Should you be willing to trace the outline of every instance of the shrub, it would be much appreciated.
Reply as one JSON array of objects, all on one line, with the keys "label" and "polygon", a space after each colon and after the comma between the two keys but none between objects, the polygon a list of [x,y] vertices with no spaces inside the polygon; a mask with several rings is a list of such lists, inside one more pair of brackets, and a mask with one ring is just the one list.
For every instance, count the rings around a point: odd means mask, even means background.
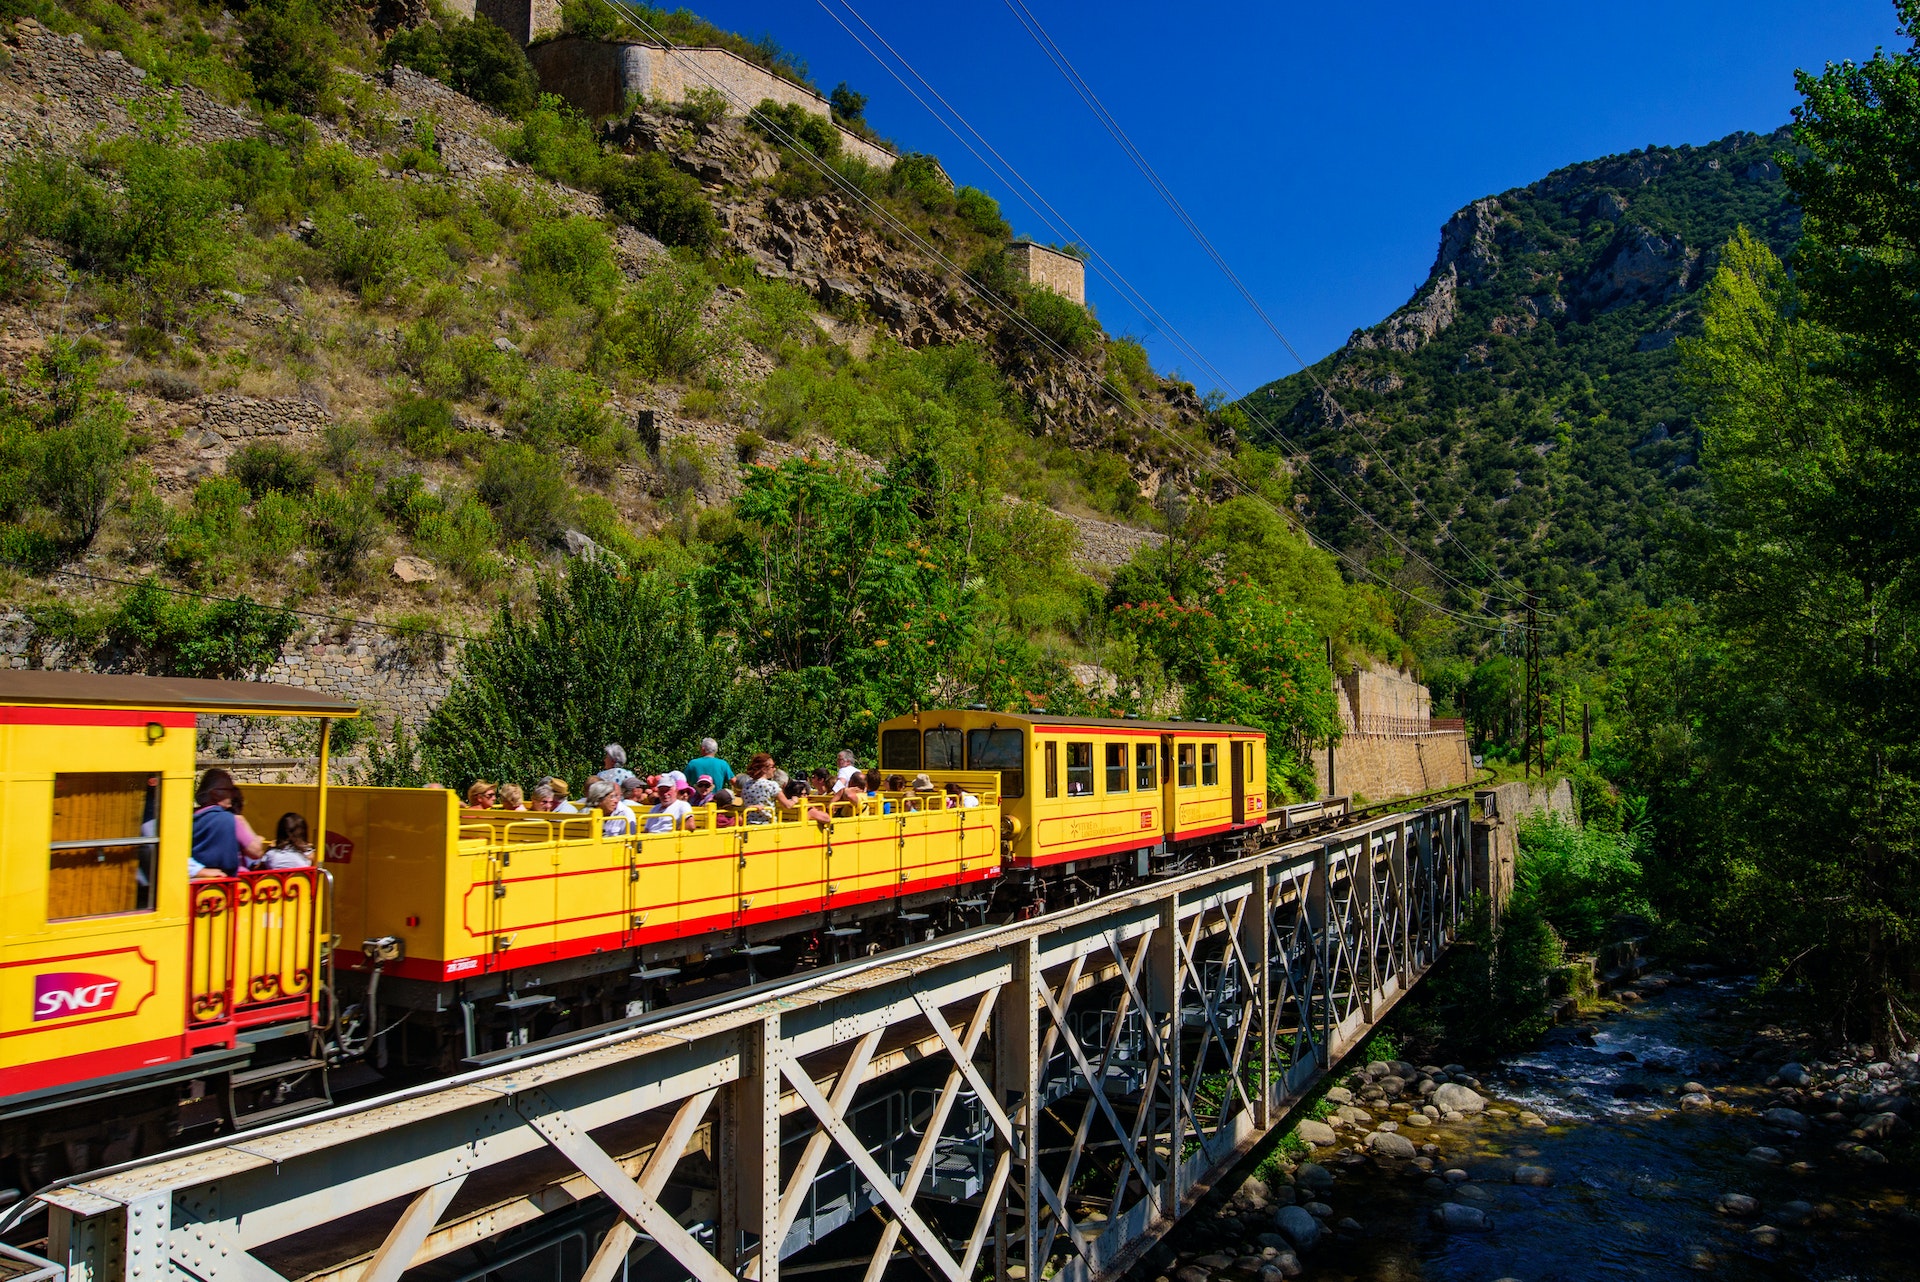
[{"label": "shrub", "polygon": [[1528,817],[1520,827],[1515,899],[1539,914],[1567,941],[1579,947],[1593,947],[1604,942],[1608,926],[1620,915],[1650,915],[1643,889],[1639,842],[1636,835],[1579,827],[1550,812]]},{"label": "shrub", "polygon": [[320,463],[330,472],[343,477],[360,461],[367,444],[367,432],[364,426],[357,422],[338,420],[329,423],[323,431],[318,456]]},{"label": "shrub", "polygon": [[611,240],[603,224],[577,215],[537,223],[524,235],[519,248],[522,291],[536,311],[551,311],[568,300],[597,309],[607,307],[622,278],[614,259]]},{"label": "shrub", "polygon": [[1101,334],[1100,326],[1088,309],[1045,288],[1028,286],[1020,291],[1020,310],[1030,323],[1054,344],[1070,353],[1083,353],[1090,350]]},{"label": "shrub", "polygon": [[538,78],[520,45],[503,29],[485,16],[470,19],[452,15],[395,35],[382,50],[382,63],[389,67],[400,64],[441,81],[461,93],[509,115],[518,117],[534,107],[539,97]]},{"label": "shrub", "polygon": [[271,492],[289,495],[301,495],[312,491],[318,476],[318,468],[312,457],[275,441],[252,441],[238,449],[228,462],[228,473],[244,487],[250,497],[256,500]]},{"label": "shrub", "polygon": [[830,94],[831,111],[835,119],[853,125],[864,123],[864,111],[869,98],[851,89],[847,82],[843,81]]},{"label": "shrub", "polygon": [[233,679],[257,675],[276,662],[297,624],[293,615],[285,610],[260,604],[245,596],[230,600],[201,601],[167,591],[149,578],[131,590],[105,622],[102,634],[105,648],[121,669],[156,675]]},{"label": "shrub", "polygon": [[591,188],[600,174],[603,158],[600,145],[590,122],[556,95],[542,95],[533,111],[529,112],[518,129],[505,139],[504,150],[515,159],[531,166],[541,177],[578,188]]},{"label": "shrub", "polygon": [[631,159],[609,157],[599,174],[598,183],[607,212],[665,243],[705,252],[719,239],[720,223],[697,180],[675,168],[662,154],[649,152]]},{"label": "shrub", "polygon": [[729,337],[722,328],[708,326],[703,317],[704,308],[713,291],[713,282],[701,269],[677,263],[659,265],[627,293],[622,306],[596,336],[604,358],[609,356],[618,364],[631,364],[645,378],[690,376],[729,345]]},{"label": "shrub", "polygon": [[61,518],[74,542],[83,549],[92,544],[121,488],[123,466],[129,447],[125,426],[126,412],[118,402],[105,402],[83,411],[66,424],[43,435],[40,472],[43,501]]},{"label": "shrub", "polygon": [[246,210],[264,223],[283,223],[291,220],[301,206],[294,189],[295,167],[287,148],[261,137],[215,141],[207,147],[208,173],[224,186],[230,201],[242,204]]},{"label": "shrub", "polygon": [[735,438],[734,445],[736,456],[742,464],[753,464],[766,444],[765,439],[755,432],[748,430],[739,433]]},{"label": "shrub", "polygon": [[369,740],[364,764],[351,781],[359,786],[419,788],[430,782],[427,772],[420,762],[417,743],[409,736],[404,721],[396,717],[392,727],[390,744],[384,746],[376,735]]},{"label": "shrub", "polygon": [[429,458],[443,457],[457,451],[463,443],[460,433],[455,428],[451,406],[437,397],[408,394],[399,398],[381,418],[382,429],[394,440],[415,456]]},{"label": "shrub", "polygon": [[909,152],[901,155],[887,172],[887,191],[897,195],[909,195],[924,206],[937,210],[951,208],[953,197],[942,177],[942,171],[936,158],[927,154]]},{"label": "shrub", "polygon": [[1143,343],[1129,335],[1111,341],[1107,347],[1107,357],[1109,364],[1120,377],[1118,381],[1122,387],[1136,391],[1148,390],[1154,382],[1149,358]]},{"label": "shrub", "polygon": [[563,35],[601,41],[609,40],[622,35],[634,34],[624,19],[604,0],[564,0],[561,9],[561,31]]},{"label": "shrub", "polygon": [[370,479],[357,478],[343,487],[317,491],[308,502],[306,509],[308,543],[319,554],[322,570],[335,581],[350,582],[358,579],[364,571],[366,561],[380,540],[384,530]]},{"label": "shrub", "polygon": [[441,659],[445,652],[445,640],[442,621],[432,613],[424,611],[410,611],[397,616],[388,624],[386,629],[410,662],[416,666]]},{"label": "shrub", "polygon": [[505,570],[493,547],[499,536],[499,528],[487,506],[470,492],[444,501],[427,495],[428,502],[420,505],[414,535],[417,543],[434,560],[450,568],[471,589],[479,589],[497,580]]},{"label": "shrub", "polygon": [[307,516],[303,500],[295,494],[279,490],[271,490],[256,498],[248,525],[247,551],[256,571],[273,576],[284,567],[286,560],[306,540]]},{"label": "shrub", "polygon": [[730,108],[729,99],[718,90],[706,85],[695,85],[688,90],[684,99],[672,107],[673,114],[686,121],[698,131],[704,134],[728,115]]},{"label": "shrub", "polygon": [[484,460],[475,492],[490,507],[504,537],[542,547],[557,541],[571,519],[574,498],[558,459],[522,443],[511,442],[496,446]]},{"label": "shrub", "polygon": [[809,112],[799,104],[781,104],[767,97],[748,115],[748,124],[776,145],[785,148],[803,148],[822,158],[832,158],[839,153],[841,141],[840,134],[829,118]]},{"label": "shrub", "polygon": [[269,107],[309,115],[316,109],[331,80],[335,41],[317,6],[310,0],[275,0],[251,5],[242,23],[244,64],[253,81],[256,94]]},{"label": "shrub", "polygon": [[984,236],[1003,239],[1011,235],[1011,228],[1002,215],[996,201],[984,192],[970,186],[961,186],[954,192],[954,206],[956,214],[968,227]]},{"label": "shrub", "polygon": [[541,369],[531,382],[524,399],[517,405],[514,422],[525,441],[541,449],[562,444],[581,447],[606,436],[619,434],[623,429],[607,407],[607,390],[593,377],[549,366]]}]

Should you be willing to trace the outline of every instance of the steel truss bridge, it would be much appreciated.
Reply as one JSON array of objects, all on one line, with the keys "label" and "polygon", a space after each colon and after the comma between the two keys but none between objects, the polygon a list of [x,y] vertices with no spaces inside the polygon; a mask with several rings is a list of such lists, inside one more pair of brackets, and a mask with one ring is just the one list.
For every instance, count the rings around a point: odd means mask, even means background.
[{"label": "steel truss bridge", "polygon": [[501,1282],[517,1262],[553,1253],[531,1276],[602,1282],[690,1277],[706,1282],[824,1276],[1038,1277],[1090,1282],[1118,1276],[1257,1143],[1426,972],[1447,948],[1475,886],[1469,802],[1454,799],[1140,887],[1030,921],[979,929],[742,991],[449,1079],[110,1169],[40,1192],[49,1215],[44,1277],[80,1282],[390,1282]]}]

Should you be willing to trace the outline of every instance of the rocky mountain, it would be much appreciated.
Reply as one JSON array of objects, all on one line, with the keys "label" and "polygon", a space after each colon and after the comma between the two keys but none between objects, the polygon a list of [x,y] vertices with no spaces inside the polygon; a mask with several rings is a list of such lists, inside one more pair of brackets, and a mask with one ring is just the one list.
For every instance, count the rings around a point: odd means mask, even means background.
[{"label": "rocky mountain", "polygon": [[1694,503],[1699,491],[1698,442],[1678,370],[1677,339],[1697,329],[1697,298],[1730,234],[1741,224],[1784,254],[1796,239],[1798,215],[1789,202],[1776,155],[1791,143],[1785,129],[1767,136],[1741,132],[1704,146],[1656,147],[1563,168],[1528,186],[1475,201],[1448,219],[1431,274],[1406,305],[1307,371],[1269,383],[1240,402],[1254,432],[1283,437],[1312,461],[1297,477],[1298,500],[1318,533],[1340,546],[1390,555],[1395,544],[1334,492],[1337,486],[1457,582],[1461,598],[1495,584],[1493,571],[1562,596],[1621,607],[1659,593],[1660,533],[1671,510]]}]

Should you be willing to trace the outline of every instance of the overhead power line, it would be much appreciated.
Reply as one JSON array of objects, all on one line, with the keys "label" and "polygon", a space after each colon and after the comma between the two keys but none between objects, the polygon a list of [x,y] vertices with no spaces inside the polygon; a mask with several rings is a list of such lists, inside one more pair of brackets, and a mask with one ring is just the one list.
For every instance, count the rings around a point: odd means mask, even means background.
[{"label": "overhead power line", "polygon": [[[1001,179],[1044,226],[1087,249],[1095,268],[1148,324],[1161,331],[1178,350],[1213,375],[1215,382],[1239,396],[1231,381],[1154,306],[1139,289],[1086,238],[938,89],[846,0],[837,1],[938,102],[946,114],[936,110],[824,0],[816,2],[984,167]],[[1311,456],[1253,406],[1245,411],[1294,461],[1413,560],[1427,567],[1436,577],[1469,599],[1486,590],[1465,584],[1437,566],[1365,508],[1313,462]],[[956,120],[993,159],[983,156],[974,143],[954,125]],[[1310,538],[1314,536],[1289,516],[1288,523]]]},{"label": "overhead power line", "polygon": [[[1288,516],[1242,485],[1236,477],[1193,450],[1190,445],[1141,413],[1122,392],[1097,371],[1067,351],[994,292],[955,263],[775,122],[760,115],[734,88],[708,75],[684,51],[623,0],[609,0],[611,6],[624,20],[682,63],[694,80],[708,83],[734,106],[821,175],[831,185],[866,210],[933,261],[946,268],[995,311],[1064,363],[1081,367],[1121,411],[1131,416],[1140,426],[1168,441],[1172,447],[1269,508],[1285,522]],[[1497,631],[1503,624],[1496,618],[1467,615],[1429,600],[1386,578],[1353,556],[1329,545],[1302,527],[1301,533],[1313,543],[1382,585],[1431,610],[1484,630]]]},{"label": "overhead power line", "polygon": [[[1009,10],[1167,206],[1293,359],[1346,426],[1360,432],[1358,425],[1215,246],[1062,49],[1023,0],[1004,0]],[[1437,521],[1441,534],[1459,548],[1476,566],[1509,589],[1508,601],[1523,604],[1525,596],[1495,567],[1484,561],[1453,534],[1450,521]],[[1376,444],[1361,433],[1385,470],[1406,490],[1417,506],[1425,506],[1415,489],[1402,478]]]}]

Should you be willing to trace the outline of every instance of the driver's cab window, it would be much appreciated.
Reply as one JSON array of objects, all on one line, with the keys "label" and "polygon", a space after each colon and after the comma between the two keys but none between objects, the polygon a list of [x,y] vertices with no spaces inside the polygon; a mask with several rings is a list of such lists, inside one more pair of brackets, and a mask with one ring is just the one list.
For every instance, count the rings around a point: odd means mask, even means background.
[{"label": "driver's cab window", "polygon": [[63,772],[54,776],[49,865],[48,920],[68,920],[154,910],[157,865],[160,777],[145,771]]}]

